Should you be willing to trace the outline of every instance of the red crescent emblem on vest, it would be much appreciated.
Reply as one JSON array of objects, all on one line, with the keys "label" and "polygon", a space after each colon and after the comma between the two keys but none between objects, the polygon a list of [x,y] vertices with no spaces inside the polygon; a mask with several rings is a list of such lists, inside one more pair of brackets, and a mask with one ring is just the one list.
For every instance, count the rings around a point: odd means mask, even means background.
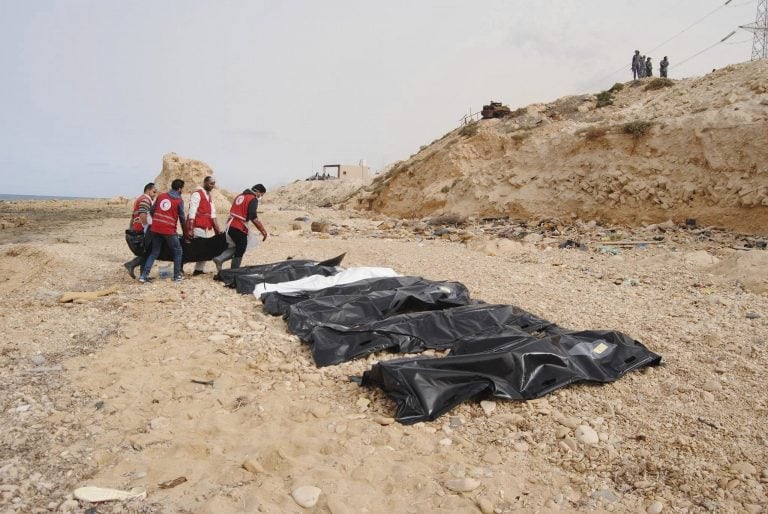
[{"label": "red crescent emblem on vest", "polygon": [[237,197],[235,201],[235,204],[238,205],[242,204],[244,200],[244,196],[241,195]]},{"label": "red crescent emblem on vest", "polygon": [[171,207],[171,201],[167,198],[162,200],[159,207],[164,211],[168,211]]}]

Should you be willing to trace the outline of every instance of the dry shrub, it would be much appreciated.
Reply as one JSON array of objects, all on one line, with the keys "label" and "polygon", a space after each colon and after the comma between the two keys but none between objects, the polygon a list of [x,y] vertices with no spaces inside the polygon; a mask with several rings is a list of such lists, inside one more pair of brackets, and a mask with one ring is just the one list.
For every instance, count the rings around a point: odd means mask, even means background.
[{"label": "dry shrub", "polygon": [[608,91],[614,93],[621,91],[625,87],[623,83],[616,82]]},{"label": "dry shrub", "polygon": [[646,91],[664,89],[662,88],[670,87],[674,85],[674,81],[668,78],[655,78],[648,83],[644,88]]},{"label": "dry shrub", "polygon": [[479,129],[479,125],[477,121],[473,121],[465,125],[459,130],[459,135],[466,137],[471,137],[477,134]]},{"label": "dry shrub", "polygon": [[522,107],[512,111],[509,115],[509,117],[514,118],[519,117],[526,114],[527,113],[527,109],[523,107]]},{"label": "dry shrub", "polygon": [[614,99],[611,91],[603,91],[596,95],[597,102],[595,107],[599,108],[607,106],[612,105]]},{"label": "dry shrub", "polygon": [[641,137],[647,134],[651,127],[652,127],[653,123],[648,121],[635,121],[624,124],[622,128],[624,133],[632,135],[637,138]]}]

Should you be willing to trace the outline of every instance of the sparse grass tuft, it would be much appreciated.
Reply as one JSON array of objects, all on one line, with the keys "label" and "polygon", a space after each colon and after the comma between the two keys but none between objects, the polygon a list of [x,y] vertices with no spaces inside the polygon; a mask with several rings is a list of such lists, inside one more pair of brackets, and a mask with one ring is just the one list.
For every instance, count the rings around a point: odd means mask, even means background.
[{"label": "sparse grass tuft", "polygon": [[624,87],[624,84],[622,83],[617,82],[608,90],[609,92],[614,93],[621,91]]},{"label": "sparse grass tuft", "polygon": [[644,88],[646,91],[664,89],[662,88],[670,87],[674,85],[674,81],[668,78],[655,78],[648,83]]},{"label": "sparse grass tuft", "polygon": [[633,121],[623,125],[623,132],[631,135],[637,138],[639,138],[647,134],[653,124],[652,122],[646,121]]},{"label": "sparse grass tuft", "polygon": [[612,105],[614,99],[612,94],[610,90],[608,91],[604,91],[596,95],[597,100],[596,107],[601,108],[607,106]]},{"label": "sparse grass tuft", "polygon": [[479,129],[478,122],[474,121],[465,125],[460,129],[459,134],[465,137],[471,137],[477,134]]}]

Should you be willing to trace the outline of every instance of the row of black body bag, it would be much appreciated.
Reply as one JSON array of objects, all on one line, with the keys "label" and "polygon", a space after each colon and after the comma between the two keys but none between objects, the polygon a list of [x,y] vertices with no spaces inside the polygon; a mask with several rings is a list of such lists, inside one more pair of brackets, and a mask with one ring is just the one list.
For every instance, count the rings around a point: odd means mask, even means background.
[{"label": "row of black body bag", "polygon": [[[317,367],[333,365],[382,351],[411,354],[430,349],[448,351],[444,357],[417,356],[380,361],[354,380],[367,387],[379,387],[397,403],[395,418],[405,424],[433,420],[465,400],[490,398],[524,400],[537,398],[571,383],[585,381],[603,383],[612,382],[631,370],[661,363],[661,357],[622,332],[603,330],[570,331],[513,305],[490,304],[471,299],[468,289],[460,282],[428,280],[412,276],[367,279],[318,290],[287,293],[270,292],[260,295],[266,313],[283,316],[290,331],[308,345]],[[293,260],[223,271],[221,279],[239,292],[252,293],[256,284],[285,282],[315,274],[329,276],[338,272],[342,256],[326,261]]]}]

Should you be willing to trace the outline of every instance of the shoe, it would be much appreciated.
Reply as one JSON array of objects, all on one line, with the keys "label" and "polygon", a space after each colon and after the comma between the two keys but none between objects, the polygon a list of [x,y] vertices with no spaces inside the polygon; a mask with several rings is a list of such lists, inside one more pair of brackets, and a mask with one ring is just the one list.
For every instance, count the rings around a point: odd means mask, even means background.
[{"label": "shoe", "polygon": [[194,270],[192,276],[196,276],[200,275],[205,274],[205,271],[198,270]]},{"label": "shoe", "polygon": [[214,259],[213,261],[215,265],[217,270],[217,274],[221,272],[223,265],[224,264]]},{"label": "shoe", "polygon": [[139,282],[143,284],[147,282],[149,280],[146,277],[140,276],[138,279]]},{"label": "shoe", "polygon": [[135,268],[133,265],[133,261],[130,261],[123,264],[123,265],[128,271],[128,272],[132,279],[136,279],[135,273],[134,272]]},{"label": "shoe", "polygon": [[173,278],[173,282],[182,282],[183,280],[183,276],[177,276]]}]

